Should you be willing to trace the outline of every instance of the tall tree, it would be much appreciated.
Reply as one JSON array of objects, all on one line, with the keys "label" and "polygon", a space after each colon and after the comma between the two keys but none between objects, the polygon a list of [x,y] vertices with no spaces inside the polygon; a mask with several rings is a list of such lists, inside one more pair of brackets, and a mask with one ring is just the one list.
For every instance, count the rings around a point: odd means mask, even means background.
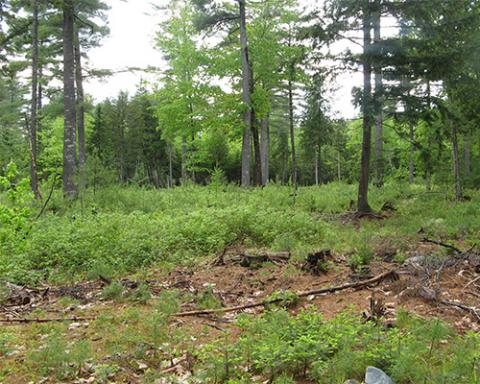
[{"label": "tall tree", "polygon": [[38,105],[38,80],[39,58],[39,7],[38,0],[31,0],[32,14],[32,63],[31,67],[32,71],[31,88],[31,104],[30,127],[30,178],[31,188],[34,194],[37,199],[41,198],[37,169],[37,141],[38,119],[38,115],[37,111]]},{"label": "tall tree", "polygon": [[76,108],[75,85],[75,69],[74,46],[74,18],[75,12],[73,0],[64,0],[63,5],[63,79],[64,101],[64,138],[63,191],[65,196],[69,198],[75,197],[77,191],[74,179],[76,167]]},{"label": "tall tree", "polygon": [[[379,187],[383,185],[384,179],[384,164],[383,141],[383,70],[380,60],[375,65],[375,98],[374,102],[375,106],[375,184]],[[381,19],[382,11],[381,0],[375,0],[374,2],[373,21],[374,39],[375,55],[381,55]]]},{"label": "tall tree", "polygon": [[245,187],[249,186],[251,181],[250,174],[250,139],[255,117],[252,102],[253,85],[252,83],[253,79],[252,68],[250,63],[246,17],[246,4],[245,0],[238,0],[240,20],[240,37],[242,64],[242,96],[245,110],[244,117],[244,122],[245,126],[243,131],[242,150],[242,160],[241,185]]},{"label": "tall tree", "polygon": [[80,183],[83,187],[85,182],[84,177],[84,169],[86,161],[86,148],[85,125],[85,102],[83,82],[82,63],[82,58],[79,31],[78,27],[75,27],[74,44],[75,79],[76,91],[76,103],[77,107],[76,112],[76,123],[78,147],[78,162],[80,178]]},{"label": "tall tree", "polygon": [[371,21],[372,17],[371,12],[371,5],[369,0],[362,0],[362,19],[363,41],[363,57],[362,61],[363,69],[363,88],[362,101],[363,123],[362,130],[363,134],[361,154],[360,179],[359,183],[357,208],[359,213],[368,213],[372,211],[368,201],[368,192],[370,173],[371,141],[372,111],[372,88],[371,84],[372,66],[369,58],[371,43]]}]

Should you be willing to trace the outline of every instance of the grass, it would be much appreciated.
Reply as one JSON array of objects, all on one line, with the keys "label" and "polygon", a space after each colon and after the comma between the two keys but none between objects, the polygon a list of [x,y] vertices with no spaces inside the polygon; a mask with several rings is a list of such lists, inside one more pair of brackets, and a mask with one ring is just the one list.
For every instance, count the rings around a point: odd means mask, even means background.
[{"label": "grass", "polygon": [[417,232],[421,229],[425,235],[461,243],[468,247],[477,242],[480,229],[480,197],[478,192],[471,192],[472,200],[456,204],[443,193],[423,193],[423,186],[388,184],[382,189],[371,188],[371,205],[377,210],[387,201],[392,202],[398,210],[390,219],[382,221],[363,221],[361,226],[344,222],[336,215],[346,212],[355,198],[355,186],[334,183],[326,186],[300,188],[297,197],[292,197],[290,188],[273,185],[263,189],[245,190],[230,185],[221,188],[189,186],[172,190],[150,190],[131,187],[104,189],[93,195],[90,191],[80,200],[67,204],[56,193],[47,213],[38,220],[31,220],[26,231],[21,231],[11,240],[0,245],[0,278],[19,283],[35,284],[41,281],[69,281],[99,275],[113,276],[133,272],[152,265],[196,264],[201,258],[220,252],[225,246],[242,244],[247,247],[290,251],[300,259],[313,249],[326,247],[348,255],[354,255],[353,264],[362,264],[366,248],[375,253],[380,248],[388,248],[399,254],[407,252],[410,244],[417,242],[420,236]]}]

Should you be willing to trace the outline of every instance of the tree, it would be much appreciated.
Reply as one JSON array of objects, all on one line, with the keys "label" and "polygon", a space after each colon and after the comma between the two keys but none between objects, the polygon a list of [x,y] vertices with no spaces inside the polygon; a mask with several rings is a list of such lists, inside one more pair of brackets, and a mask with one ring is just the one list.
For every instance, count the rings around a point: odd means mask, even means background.
[{"label": "tree", "polygon": [[[377,65],[374,65],[375,77],[375,101],[374,99],[375,115],[375,184],[380,187],[383,186],[384,178],[384,164],[383,141],[383,69],[380,61],[377,61]],[[374,9],[372,13],[373,19],[374,45],[376,55],[381,55],[381,17],[382,13],[381,0],[374,0]]]},{"label": "tree", "polygon": [[[228,25],[234,28],[238,26],[240,31],[239,36],[241,63],[241,72],[242,96],[244,112],[244,124],[242,138],[241,185],[245,187],[251,185],[250,164],[251,139],[253,139],[254,155],[255,159],[254,166],[254,184],[259,186],[262,182],[262,167],[261,158],[260,141],[256,118],[256,113],[253,104],[253,96],[255,92],[253,66],[251,62],[248,31],[247,14],[247,0],[236,0],[238,8],[234,12],[228,5],[228,1],[221,6],[217,6],[213,0],[195,0],[194,3],[201,12],[201,16],[198,23],[199,27],[204,29],[214,27],[221,25]],[[232,22],[239,22],[234,26],[232,26]]]},{"label": "tree", "polygon": [[[252,94],[254,90],[253,85],[253,75],[249,57],[249,52],[247,31],[246,18],[245,0],[238,0],[240,20],[240,37],[242,64],[242,91],[243,101],[245,105],[245,115],[244,117],[245,125],[243,133],[242,150],[242,186],[246,187],[250,185],[250,135],[254,128],[255,121],[255,116],[252,104]],[[255,150],[256,160],[259,156],[259,153]],[[258,167],[256,167],[256,174],[258,179]]]},{"label": "tree", "polygon": [[37,169],[37,141],[38,119],[38,115],[37,111],[38,105],[38,74],[39,52],[39,43],[38,39],[39,23],[39,9],[38,0],[31,0],[32,14],[32,73],[31,88],[32,92],[31,103],[30,128],[30,183],[32,191],[37,199],[41,198]]},{"label": "tree", "polygon": [[187,171],[190,171],[191,179],[195,177],[194,150],[195,142],[203,124],[202,120],[209,106],[207,99],[213,89],[201,79],[205,76],[203,67],[207,59],[205,49],[196,45],[195,38],[197,32],[193,22],[193,13],[191,7],[174,3],[170,10],[172,17],[161,25],[161,30],[158,34],[157,41],[157,46],[164,54],[169,68],[161,80],[163,84],[157,92],[157,114],[164,139],[172,144],[179,137],[181,141],[181,156],[182,182],[187,182]]},{"label": "tree", "polygon": [[63,44],[64,56],[63,60],[64,64],[63,73],[64,105],[64,153],[63,176],[63,191],[65,196],[69,198],[75,197],[77,191],[74,179],[76,167],[76,108],[75,85],[75,70],[74,47],[74,17],[75,13],[73,0],[64,0],[63,5]]},{"label": "tree", "polygon": [[371,82],[372,68],[369,56],[371,43],[371,6],[369,0],[362,0],[362,4],[361,8],[362,16],[363,42],[363,56],[362,60],[363,72],[363,87],[362,102],[363,124],[362,128],[363,134],[360,173],[357,208],[360,214],[372,212],[368,200],[368,192],[370,173],[371,141],[372,107],[372,91]]}]

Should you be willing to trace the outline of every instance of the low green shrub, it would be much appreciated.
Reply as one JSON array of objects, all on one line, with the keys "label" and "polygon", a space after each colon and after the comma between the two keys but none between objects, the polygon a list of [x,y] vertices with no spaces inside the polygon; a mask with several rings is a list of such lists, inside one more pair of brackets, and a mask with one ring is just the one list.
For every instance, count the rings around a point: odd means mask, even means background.
[{"label": "low green shrub", "polygon": [[225,338],[205,346],[199,353],[200,362],[198,375],[206,382],[214,382],[245,379],[260,375],[274,382],[291,382],[291,377],[311,379],[318,383],[335,384],[354,378],[361,381],[367,366],[372,365],[385,370],[397,384],[428,384],[452,382],[466,384],[478,383],[480,371],[480,334],[472,333],[462,336],[456,335],[439,319],[421,320],[400,312],[396,329],[387,329],[374,323],[367,322],[347,311],[330,320],[326,320],[312,308],[300,312],[296,317],[281,309],[270,310],[261,316],[242,315],[237,322],[241,332],[235,341],[227,343]]},{"label": "low green shrub", "polygon": [[[215,254],[230,245],[290,251],[295,258],[315,249],[328,247],[340,253],[354,254],[351,263],[353,268],[368,264],[371,251],[387,242],[398,247],[401,252],[408,253],[408,245],[419,241],[419,228],[430,236],[452,241],[461,240],[470,247],[478,242],[480,198],[478,192],[470,191],[473,200],[454,205],[441,194],[422,195],[418,186],[409,186],[391,183],[380,189],[372,189],[371,203],[374,208],[380,208],[385,201],[393,201],[397,210],[388,220],[363,220],[360,227],[350,222],[344,222],[337,214],[347,211],[356,193],[355,186],[333,183],[325,186],[300,188],[294,201],[290,188],[272,184],[263,189],[246,190],[231,185],[199,187],[191,185],[170,190],[153,190],[136,187],[104,188],[93,193],[86,191],[80,200],[67,203],[62,200],[61,193],[56,192],[45,213],[37,220],[33,220],[28,194],[15,197],[15,203],[8,200],[6,190],[0,197],[3,206],[17,210],[14,215],[21,218],[21,231],[3,225],[0,229],[0,277],[18,283],[34,284],[44,280],[75,280],[84,278],[113,277],[156,264],[163,266],[198,264],[198,258]],[[359,249],[358,245],[367,242],[370,249]],[[18,186],[15,176],[9,183]]]}]

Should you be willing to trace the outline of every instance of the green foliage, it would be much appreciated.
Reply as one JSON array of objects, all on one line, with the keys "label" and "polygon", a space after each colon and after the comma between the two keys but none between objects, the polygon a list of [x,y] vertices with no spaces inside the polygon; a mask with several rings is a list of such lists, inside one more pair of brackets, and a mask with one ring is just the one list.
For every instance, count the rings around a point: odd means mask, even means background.
[{"label": "green foliage", "polygon": [[479,196],[472,191],[472,200],[455,206],[441,194],[425,195],[418,192],[422,186],[389,183],[383,190],[372,190],[371,201],[374,208],[380,208],[385,201],[395,201],[398,210],[390,219],[382,221],[364,221],[359,229],[351,223],[342,224],[334,215],[346,211],[356,192],[355,186],[334,183],[320,188],[299,188],[294,206],[289,188],[272,184],[264,189],[246,191],[231,185],[225,185],[221,188],[191,186],[161,191],[135,187],[115,188],[102,188],[93,193],[85,194],[82,200],[65,205],[60,194],[54,194],[49,206],[53,211],[46,211],[38,221],[32,222],[27,218],[28,236],[19,236],[16,231],[9,230],[11,240],[1,243],[0,264],[0,277],[13,282],[33,284],[44,279],[69,280],[85,277],[96,278],[100,275],[109,278],[155,264],[167,269],[173,265],[197,263],[199,258],[215,254],[228,245],[242,244],[247,247],[280,250],[290,250],[295,258],[301,258],[313,249],[329,248],[338,252],[352,254],[352,267],[358,268],[369,263],[373,255],[372,250],[387,243],[399,252],[407,253],[419,239],[419,229],[454,242],[460,239],[471,246],[478,242],[477,235],[480,225],[480,218],[476,213],[480,207]]},{"label": "green foliage", "polygon": [[70,346],[66,339],[56,331],[48,336],[44,342],[37,350],[30,353],[29,358],[29,363],[42,375],[53,374],[59,380],[64,380],[75,376],[91,356],[91,349],[90,344],[86,341],[79,341]]},{"label": "green foliage", "polygon": [[352,269],[352,270],[357,272],[361,272],[363,268],[368,267],[368,266],[374,258],[374,254],[370,247],[366,244],[362,244],[357,250],[354,254],[350,256],[348,260],[348,264]]},{"label": "green foliage", "polygon": [[0,191],[2,191],[0,202],[0,255],[4,254],[6,255],[15,251],[21,251],[16,247],[23,246],[17,240],[24,237],[29,229],[31,216],[32,212],[31,207],[31,203],[33,196],[30,190],[29,179],[21,177],[15,164],[10,162],[6,168],[4,174],[0,176]]},{"label": "green foliage", "polygon": [[201,290],[198,295],[196,299],[197,306],[201,309],[218,309],[222,307],[222,304],[218,297],[215,294],[212,286],[208,286],[204,288],[206,289]]},{"label": "green foliage", "polygon": [[227,344],[222,340],[204,347],[200,353],[202,374],[208,373],[209,383],[221,379],[245,379],[254,375],[262,375],[278,383],[291,383],[291,377],[307,377],[320,383],[335,384],[351,378],[362,380],[367,365],[374,365],[388,372],[397,384],[450,382],[454,380],[464,384],[477,382],[479,370],[478,362],[480,339],[477,334],[456,337],[445,324],[436,319],[424,321],[400,312],[398,327],[388,330],[373,323],[368,323],[348,312],[341,314],[330,320],[326,320],[312,308],[305,310],[293,317],[284,310],[269,311],[258,317],[243,315],[238,321],[241,332],[237,340]]},{"label": "green foliage", "polygon": [[147,304],[148,302],[151,298],[152,297],[150,289],[148,285],[149,284],[142,283],[133,291],[130,298],[137,302],[143,304]]},{"label": "green foliage", "polygon": [[158,296],[157,304],[156,305],[156,309],[161,313],[167,316],[173,315],[180,310],[180,302],[179,298],[180,294],[177,290],[163,290]]},{"label": "green foliage", "polygon": [[101,383],[108,383],[110,379],[114,376],[119,369],[120,368],[116,365],[106,364],[100,364],[95,367],[95,371],[96,377],[100,384]]},{"label": "green foliage", "polygon": [[4,330],[3,329],[0,333],[0,357],[4,356],[9,353],[13,350],[13,347],[14,335]]},{"label": "green foliage", "polygon": [[267,305],[272,304],[288,307],[294,305],[298,302],[298,295],[294,292],[287,290],[285,291],[276,291],[267,297],[264,301]]},{"label": "green foliage", "polygon": [[119,282],[115,281],[103,288],[102,293],[102,295],[103,299],[108,300],[112,300],[119,301],[123,299],[124,289],[123,285]]}]

